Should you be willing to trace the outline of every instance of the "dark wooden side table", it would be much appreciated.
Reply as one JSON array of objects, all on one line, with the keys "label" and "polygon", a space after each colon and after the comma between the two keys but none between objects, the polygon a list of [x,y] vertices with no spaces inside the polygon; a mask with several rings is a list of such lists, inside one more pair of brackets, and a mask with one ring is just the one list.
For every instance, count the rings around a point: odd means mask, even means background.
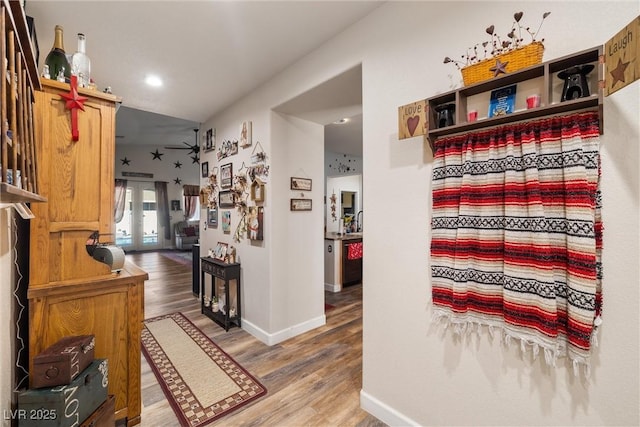
[{"label": "dark wooden side table", "polygon": [[[208,257],[201,257],[201,276],[200,287],[201,313],[205,315],[213,320],[228,331],[231,326],[241,327],[241,296],[240,263],[227,263]],[[205,305],[205,299],[209,298],[213,299],[214,295],[219,301],[216,308],[211,300]],[[206,282],[206,274],[211,275],[211,280]],[[207,294],[207,286],[210,286],[211,292]]]}]

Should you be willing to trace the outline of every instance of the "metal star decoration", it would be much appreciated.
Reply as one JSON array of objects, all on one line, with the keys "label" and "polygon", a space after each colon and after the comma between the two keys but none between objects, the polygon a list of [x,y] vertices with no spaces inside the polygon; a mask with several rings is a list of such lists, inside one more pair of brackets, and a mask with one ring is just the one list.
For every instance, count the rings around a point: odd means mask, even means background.
[{"label": "metal star decoration", "polygon": [[195,156],[191,156],[192,162],[192,164],[197,163],[199,163],[199,156],[197,153]]},{"label": "metal star decoration", "polygon": [[70,93],[59,95],[66,100],[65,108],[71,110],[72,141],[79,141],[78,116],[78,109],[84,110],[84,103],[88,98],[79,95],[77,87],[77,76],[71,76],[70,85]]},{"label": "metal star decoration", "polygon": [[503,63],[498,59],[496,59],[496,63],[494,67],[490,68],[490,72],[491,70],[494,74],[494,78],[495,77],[502,73],[503,74],[507,74],[506,67],[508,65],[509,61],[507,61]]},{"label": "metal star decoration", "polygon": [[159,159],[157,160],[162,160],[161,156],[165,154],[164,153],[160,153],[157,148],[155,151],[156,152],[151,152],[151,153],[153,156],[152,160]]},{"label": "metal star decoration", "polygon": [[176,178],[175,180],[174,178],[174,183],[177,184],[181,184],[181,180],[180,178]]},{"label": "metal star decoration", "polygon": [[181,168],[182,165],[181,162],[177,161],[174,164],[175,168]]},{"label": "metal star decoration", "polygon": [[621,59],[619,57],[618,63],[615,69],[611,70],[610,73],[614,80],[613,81],[611,85],[612,88],[618,81],[625,83],[625,80],[624,73],[626,69],[629,65],[629,62],[623,63]]},{"label": "metal star decoration", "polygon": [[122,163],[122,165],[130,165],[130,160],[126,157],[122,159],[120,159]]}]

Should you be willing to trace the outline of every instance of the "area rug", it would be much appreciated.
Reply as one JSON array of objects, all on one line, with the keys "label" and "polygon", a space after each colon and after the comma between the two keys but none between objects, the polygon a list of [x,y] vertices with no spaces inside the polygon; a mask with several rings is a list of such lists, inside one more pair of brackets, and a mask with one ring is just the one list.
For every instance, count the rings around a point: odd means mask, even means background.
[{"label": "area rug", "polygon": [[172,252],[159,252],[162,256],[170,259],[184,265],[192,265],[192,252],[176,252],[170,251]]},{"label": "area rug", "polygon": [[170,404],[177,416],[182,426],[203,426],[240,408],[250,402],[266,394],[266,388],[219,347],[181,313],[174,313],[145,320],[142,332],[142,351],[158,380]]}]

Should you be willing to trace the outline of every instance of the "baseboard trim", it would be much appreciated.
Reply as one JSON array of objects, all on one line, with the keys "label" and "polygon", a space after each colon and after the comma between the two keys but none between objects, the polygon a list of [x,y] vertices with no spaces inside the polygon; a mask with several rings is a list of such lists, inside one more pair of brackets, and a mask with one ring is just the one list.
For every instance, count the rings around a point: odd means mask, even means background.
[{"label": "baseboard trim", "polygon": [[419,427],[420,424],[380,401],[363,390],[360,390],[360,404],[361,408],[381,421],[390,426],[412,426]]},{"label": "baseboard trim", "polygon": [[333,284],[325,283],[324,286],[325,290],[331,292],[336,293],[341,291],[342,287],[340,284]]},{"label": "baseboard trim", "polygon": [[317,317],[282,330],[275,333],[269,333],[242,318],[242,328],[250,334],[262,342],[270,346],[274,345],[313,329],[322,326],[326,324],[326,318],[324,314]]}]

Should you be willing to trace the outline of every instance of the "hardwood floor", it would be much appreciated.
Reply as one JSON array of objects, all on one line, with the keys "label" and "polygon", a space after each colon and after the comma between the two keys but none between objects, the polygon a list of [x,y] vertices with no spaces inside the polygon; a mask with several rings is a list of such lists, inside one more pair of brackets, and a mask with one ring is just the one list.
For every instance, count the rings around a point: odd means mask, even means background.
[{"label": "hardwood floor", "polygon": [[[163,256],[162,252],[128,253],[128,259],[149,273],[149,279],[145,285],[145,319],[179,310],[264,385],[268,391],[267,395],[227,416],[213,422],[210,426],[386,426],[360,408],[359,395],[362,384],[362,285],[349,286],[341,293],[325,293],[325,301],[336,307],[326,312],[327,324],[274,346],[267,346],[240,328],[232,328],[228,332],[200,313],[200,305],[191,290],[191,265],[183,264]],[[178,422],[145,358],[141,354],[142,362],[142,427],[177,426]]]}]

